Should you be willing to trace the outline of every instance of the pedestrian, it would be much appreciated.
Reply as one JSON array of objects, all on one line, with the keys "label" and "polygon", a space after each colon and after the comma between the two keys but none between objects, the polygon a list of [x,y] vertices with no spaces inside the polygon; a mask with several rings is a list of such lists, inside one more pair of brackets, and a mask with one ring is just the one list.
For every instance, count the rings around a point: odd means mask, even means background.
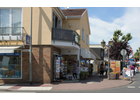
[{"label": "pedestrian", "polygon": [[92,63],[90,66],[91,66],[91,73],[90,73],[92,77],[93,67],[94,67]]},{"label": "pedestrian", "polygon": [[134,76],[136,72],[135,73],[135,68],[136,68],[134,64]]},{"label": "pedestrian", "polygon": [[134,65],[133,67],[131,63],[130,70],[131,68],[131,76],[133,79],[134,75]]},{"label": "pedestrian", "polygon": [[89,64],[88,69],[89,76],[88,77],[91,75],[91,66]]},{"label": "pedestrian", "polygon": [[106,77],[107,75],[108,67],[106,63],[105,67]]},{"label": "pedestrian", "polygon": [[104,68],[103,61],[100,66],[100,78],[102,76],[103,78]]},{"label": "pedestrian", "polygon": [[77,66],[76,61],[73,62],[74,66],[73,75],[74,81],[76,79],[77,81]]}]

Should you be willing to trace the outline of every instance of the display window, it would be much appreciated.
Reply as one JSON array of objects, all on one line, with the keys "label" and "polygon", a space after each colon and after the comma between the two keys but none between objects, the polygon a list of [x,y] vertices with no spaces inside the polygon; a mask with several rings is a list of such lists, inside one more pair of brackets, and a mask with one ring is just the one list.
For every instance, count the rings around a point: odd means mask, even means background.
[{"label": "display window", "polygon": [[21,78],[21,51],[20,53],[14,52],[16,53],[1,53],[0,56],[0,78],[9,78],[7,79],[14,78]]}]

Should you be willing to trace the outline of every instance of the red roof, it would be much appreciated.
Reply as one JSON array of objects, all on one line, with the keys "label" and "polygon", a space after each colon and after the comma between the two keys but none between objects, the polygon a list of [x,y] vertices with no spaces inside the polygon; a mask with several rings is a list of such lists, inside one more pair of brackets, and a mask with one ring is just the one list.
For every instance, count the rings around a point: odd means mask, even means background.
[{"label": "red roof", "polygon": [[65,16],[81,16],[83,14],[86,9],[62,9],[62,13],[63,12]]}]

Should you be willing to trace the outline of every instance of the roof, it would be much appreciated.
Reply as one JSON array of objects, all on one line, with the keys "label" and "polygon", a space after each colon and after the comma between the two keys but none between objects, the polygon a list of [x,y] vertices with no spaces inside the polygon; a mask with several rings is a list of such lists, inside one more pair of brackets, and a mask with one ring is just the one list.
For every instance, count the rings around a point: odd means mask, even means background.
[{"label": "roof", "polygon": [[98,56],[99,55],[95,53],[93,49],[90,48],[90,52],[92,52],[95,56],[97,59],[102,59]]},{"label": "roof", "polygon": [[85,9],[62,9],[62,13],[63,12],[65,16],[82,16],[82,14],[87,10]]}]

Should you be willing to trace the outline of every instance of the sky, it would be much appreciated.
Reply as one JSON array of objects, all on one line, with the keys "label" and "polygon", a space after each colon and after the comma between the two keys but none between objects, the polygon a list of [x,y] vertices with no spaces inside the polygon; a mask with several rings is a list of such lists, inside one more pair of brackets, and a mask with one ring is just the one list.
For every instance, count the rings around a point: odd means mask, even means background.
[{"label": "sky", "polygon": [[[88,12],[89,21],[91,34],[90,37],[90,44],[100,44],[103,39],[107,42],[105,43],[108,44],[108,42],[113,36],[114,31],[117,30],[121,30],[121,32],[125,35],[130,32],[133,38],[133,39],[129,41],[129,43],[132,48],[134,53],[136,52],[136,48],[137,50],[139,46],[140,47],[140,13],[140,7],[71,7],[68,9],[83,8],[87,8]],[[66,9],[63,7],[61,7],[61,9]]]}]

